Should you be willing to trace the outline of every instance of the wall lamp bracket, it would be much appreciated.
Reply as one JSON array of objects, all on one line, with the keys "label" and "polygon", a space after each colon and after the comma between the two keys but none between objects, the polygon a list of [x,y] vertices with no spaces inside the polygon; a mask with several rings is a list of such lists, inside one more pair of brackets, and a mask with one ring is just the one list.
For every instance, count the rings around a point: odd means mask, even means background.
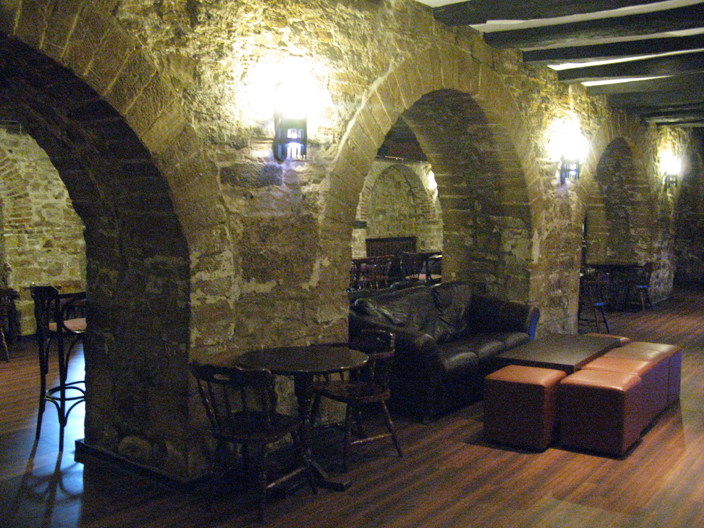
[{"label": "wall lamp bracket", "polygon": [[665,190],[667,190],[671,188],[672,187],[676,188],[678,185],[678,179],[679,181],[677,174],[666,174],[663,179],[663,185]]},{"label": "wall lamp bracket", "polygon": [[273,145],[273,155],[277,161],[282,162],[286,160],[298,161],[306,159],[307,143],[307,118],[304,104],[289,85],[280,82],[277,86],[275,115],[274,120],[275,135]]},{"label": "wall lamp bracket", "polygon": [[568,179],[573,180],[573,181],[578,179],[580,174],[580,168],[581,164],[579,159],[569,159],[564,157],[561,159],[560,174],[560,178],[561,184],[565,184]]}]

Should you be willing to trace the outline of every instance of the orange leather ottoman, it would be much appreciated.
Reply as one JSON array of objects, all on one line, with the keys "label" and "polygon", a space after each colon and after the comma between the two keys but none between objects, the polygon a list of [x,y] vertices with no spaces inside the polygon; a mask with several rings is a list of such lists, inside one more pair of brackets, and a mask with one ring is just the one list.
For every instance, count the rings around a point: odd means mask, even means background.
[{"label": "orange leather ottoman", "polygon": [[653,355],[651,359],[640,359],[636,357],[624,357],[617,355],[604,355],[585,365],[584,369],[595,370],[603,370],[635,374],[641,378],[643,396],[642,405],[639,410],[643,430],[667,407],[669,384],[669,363],[664,356]]},{"label": "orange leather ottoman", "polygon": [[640,378],[634,374],[603,370],[593,370],[585,369],[569,375],[560,382],[559,391],[559,418],[560,444],[566,447],[592,451],[619,456],[623,455],[639,438],[642,430],[642,416],[639,410],[643,403],[643,395]]},{"label": "orange leather ottoman", "polygon": [[484,400],[484,434],[487,441],[538,450],[545,450],[552,441],[554,436],[557,404],[557,393],[560,380],[566,376],[565,371],[518,365],[508,365],[485,377]]},{"label": "orange leather ottoman", "polygon": [[682,348],[676,345],[645,342],[631,342],[626,345],[608,352],[605,356],[621,357],[639,359],[646,359],[652,361],[666,361],[668,365],[668,386],[666,407],[678,400],[680,396],[682,353]]}]

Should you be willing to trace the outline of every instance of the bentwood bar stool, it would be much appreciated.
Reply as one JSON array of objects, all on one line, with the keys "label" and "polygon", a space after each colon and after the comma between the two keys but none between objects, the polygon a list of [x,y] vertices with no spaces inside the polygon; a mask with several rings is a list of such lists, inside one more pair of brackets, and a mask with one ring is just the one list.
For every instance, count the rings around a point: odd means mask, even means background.
[{"label": "bentwood bar stool", "polygon": [[[70,411],[77,405],[85,401],[85,393],[84,380],[67,382],[69,360],[77,342],[83,338],[86,329],[85,308],[85,292],[73,294],[60,294],[56,288],[49,286],[31,286],[31,292],[34,302],[40,370],[40,395],[36,435],[36,439],[40,438],[43,415],[47,401],[53,403],[57,409],[60,428],[59,449],[63,451],[64,431]],[[47,379],[52,343],[56,341],[59,371],[59,382],[57,386],[47,388]]]}]

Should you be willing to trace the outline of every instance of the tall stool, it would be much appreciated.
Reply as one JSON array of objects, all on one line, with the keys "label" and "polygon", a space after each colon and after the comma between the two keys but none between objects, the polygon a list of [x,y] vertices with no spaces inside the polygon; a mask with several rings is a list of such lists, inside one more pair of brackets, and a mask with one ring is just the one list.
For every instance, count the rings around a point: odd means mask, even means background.
[{"label": "tall stool", "polygon": [[[600,333],[600,318],[604,326],[606,333],[610,334],[610,329],[606,314],[606,307],[609,294],[609,281],[608,276],[604,275],[595,280],[582,280],[580,286],[580,298],[578,310],[578,321],[583,321],[587,324],[594,324],[596,329],[596,333]],[[585,313],[591,314],[592,318],[585,316]]]},{"label": "tall stool", "polygon": [[488,375],[485,379],[484,398],[484,435],[488,441],[539,450],[545,450],[553,439],[556,421],[558,384],[566,375],[565,371],[518,365],[508,365]]},{"label": "tall stool", "polygon": [[7,330],[10,326],[10,317],[9,317],[13,299],[16,295],[16,292],[10,288],[0,288],[0,358],[9,363],[9,351],[8,347],[9,335],[6,335]]},{"label": "tall stool", "polygon": [[[83,339],[86,328],[86,321],[84,313],[86,299],[84,293],[60,295],[56,288],[49,286],[31,286],[31,294],[33,298],[37,330],[36,335],[38,346],[40,373],[40,394],[38,416],[35,438],[40,439],[42,420],[47,400],[56,406],[60,427],[59,450],[63,452],[64,430],[70,413],[76,405],[85,401],[84,380],[67,382],[69,360],[77,342]],[[47,379],[51,345],[56,340],[59,371],[59,385],[47,388]]]}]

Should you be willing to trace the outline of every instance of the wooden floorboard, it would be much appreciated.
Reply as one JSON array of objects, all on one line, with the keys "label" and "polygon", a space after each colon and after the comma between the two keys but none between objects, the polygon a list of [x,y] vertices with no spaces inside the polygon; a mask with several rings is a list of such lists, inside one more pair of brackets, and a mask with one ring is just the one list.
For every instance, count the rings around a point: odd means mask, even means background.
[{"label": "wooden floorboard", "polygon": [[[626,527],[671,528],[704,526],[704,394],[704,290],[677,290],[672,298],[651,310],[608,314],[612,332],[639,340],[678,344],[684,348],[681,401],[666,410],[625,457],[619,459],[552,447],[541,454],[487,444],[482,437],[483,410],[481,402],[428,424],[396,418],[405,457],[398,458],[391,443],[362,446],[354,451],[351,462],[352,487],[344,493],[321,489],[316,496],[305,486],[286,496],[272,496],[267,508],[267,527],[421,528],[461,527],[560,528]],[[256,526],[248,497],[231,491],[208,512],[201,493],[178,491],[152,480],[94,460],[83,465],[74,461],[74,441],[82,437],[83,406],[70,416],[64,455],[57,452],[58,430],[54,408],[46,409],[40,441],[34,442],[39,375],[32,342],[13,347],[10,364],[0,363],[0,528],[67,527],[193,528]],[[75,358],[74,369],[80,369],[82,356]]]}]

